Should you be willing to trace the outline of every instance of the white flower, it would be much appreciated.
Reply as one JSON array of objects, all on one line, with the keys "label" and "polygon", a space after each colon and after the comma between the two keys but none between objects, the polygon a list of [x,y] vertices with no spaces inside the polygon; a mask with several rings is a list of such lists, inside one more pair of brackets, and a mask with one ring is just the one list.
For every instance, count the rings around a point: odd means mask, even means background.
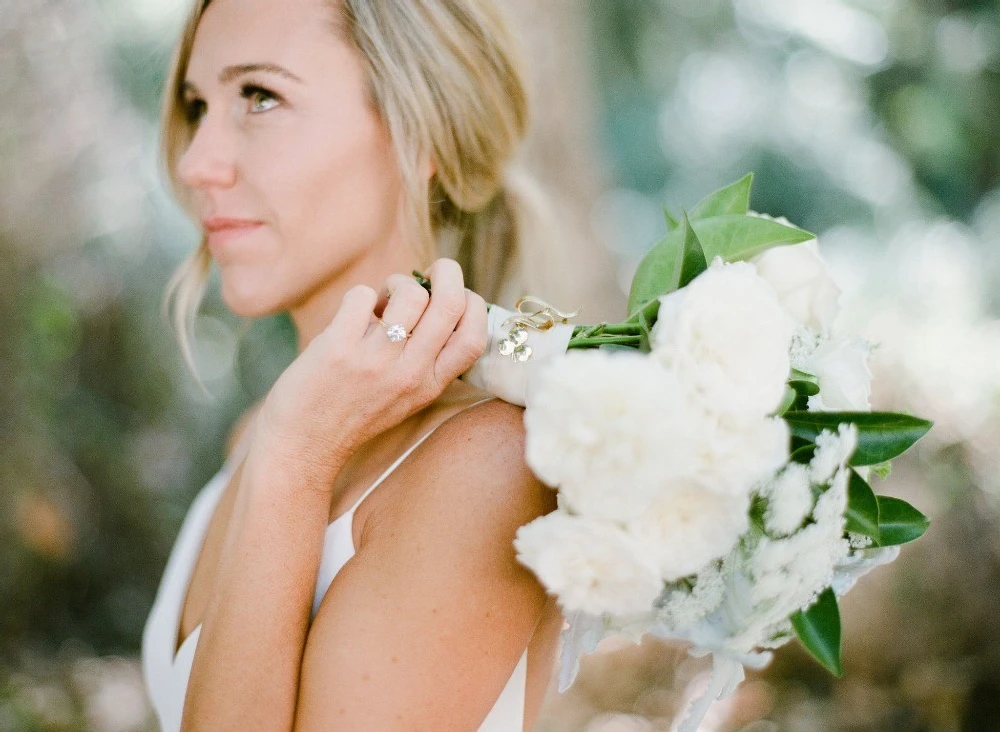
[{"label": "white flower", "polygon": [[711,561],[719,558],[731,550],[739,538],[749,527],[749,495],[728,496],[694,488],[667,493],[657,499],[643,514],[626,525],[626,529],[641,545],[658,567],[663,579],[669,582],[694,574]]},{"label": "white flower", "polygon": [[842,522],[847,506],[847,488],[849,480],[849,469],[841,467],[837,472],[830,483],[829,488],[820,495],[813,510],[813,518],[820,524],[842,526]]},{"label": "white flower", "polygon": [[848,541],[852,550],[862,550],[873,546],[874,540],[869,536],[853,532],[848,532]]},{"label": "white flower", "polygon": [[539,371],[525,415],[527,463],[544,483],[559,487],[563,505],[574,512],[610,520],[625,521],[640,514],[658,493],[692,471],[694,456],[692,427],[696,423],[675,376],[645,354],[597,351],[571,352]]},{"label": "white flower", "polygon": [[786,536],[798,530],[813,508],[813,498],[809,470],[806,466],[792,462],[765,486],[761,493],[767,500],[767,506],[764,517],[767,531],[779,536]]},{"label": "white flower", "polygon": [[809,411],[871,411],[870,399],[872,374],[868,365],[871,348],[865,341],[855,338],[843,338],[824,341],[819,345],[803,365],[802,370],[815,375],[819,381],[820,393],[809,398],[808,407]]},{"label": "white flower", "polygon": [[770,477],[788,461],[790,439],[788,424],[780,418],[714,418],[707,416],[701,420],[692,420],[689,427],[692,437],[696,437],[695,466],[690,480],[706,489],[725,494],[744,494],[749,492],[755,484]]},{"label": "white flower", "polygon": [[806,365],[820,344],[826,339],[814,331],[804,326],[800,326],[794,331],[790,347],[790,361],[793,368],[806,371]]},{"label": "white flower", "polygon": [[698,574],[691,589],[675,587],[665,593],[660,603],[659,619],[672,631],[683,631],[696,625],[718,608],[722,602],[726,589],[725,583],[718,563],[711,563]]},{"label": "white flower", "polygon": [[810,524],[788,538],[773,540],[765,537],[760,542],[752,558],[753,583],[752,590],[754,605],[760,617],[767,620],[767,625],[772,625],[789,617],[792,613],[809,607],[820,592],[831,584],[837,564],[847,556],[849,545],[843,537],[843,518],[839,522]]},{"label": "white flower", "polygon": [[841,423],[836,434],[824,429],[815,439],[816,451],[809,465],[810,477],[811,481],[816,484],[826,484],[834,475],[839,470],[845,467],[856,449],[858,442],[858,430],[855,424],[847,423]]},{"label": "white flower", "polygon": [[786,631],[788,618],[797,611],[808,608],[822,591],[834,583],[838,570],[849,556],[849,542],[844,538],[847,472],[842,469],[830,486],[817,501],[812,513],[815,520],[786,538],[774,539],[763,537],[754,545],[744,545],[727,557],[725,565],[730,567],[724,608],[728,608],[731,625],[726,645],[735,651],[743,652],[766,644],[769,639]]},{"label": "white flower", "polygon": [[653,354],[660,362],[676,371],[681,382],[711,411],[732,414],[764,415],[773,412],[781,402],[790,368],[789,349],[794,323],[781,306],[772,287],[757,275],[753,265],[745,262],[725,264],[717,257],[711,267],[682,289],[663,296],[651,340]]},{"label": "white flower", "polygon": [[839,310],[840,289],[830,275],[828,267],[820,254],[817,241],[813,239],[799,244],[772,247],[753,258],[760,276],[769,282],[776,291],[783,306],[798,322],[820,333],[828,333]]},{"label": "white flower", "polygon": [[605,612],[620,615],[649,611],[663,587],[657,568],[635,540],[615,525],[595,519],[569,515],[557,510],[518,528],[514,543],[519,561],[535,573],[548,590],[556,594],[564,612],[582,611],[596,616]]}]

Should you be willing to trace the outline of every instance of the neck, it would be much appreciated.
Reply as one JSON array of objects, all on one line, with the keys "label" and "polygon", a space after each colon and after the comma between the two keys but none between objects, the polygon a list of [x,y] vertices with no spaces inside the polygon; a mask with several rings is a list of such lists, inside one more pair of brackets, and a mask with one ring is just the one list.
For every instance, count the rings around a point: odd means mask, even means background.
[{"label": "neck", "polygon": [[381,293],[386,279],[392,273],[409,273],[421,266],[420,258],[408,247],[400,246],[386,249],[377,256],[364,256],[339,273],[326,284],[315,291],[289,311],[298,335],[298,349],[300,353],[332,320],[339,308],[346,291],[356,285],[367,285]]}]

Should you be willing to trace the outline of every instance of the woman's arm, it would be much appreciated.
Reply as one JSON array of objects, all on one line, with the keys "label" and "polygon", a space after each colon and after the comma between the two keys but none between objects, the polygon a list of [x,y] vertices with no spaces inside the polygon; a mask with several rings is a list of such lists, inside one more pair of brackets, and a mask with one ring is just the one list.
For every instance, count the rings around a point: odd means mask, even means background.
[{"label": "woman's arm", "polygon": [[252,450],[238,477],[239,489],[205,614],[187,690],[182,730],[289,730],[292,726],[300,666],[331,499],[330,493],[322,488],[333,481],[302,473],[296,460],[284,463]]},{"label": "woman's arm", "polygon": [[555,509],[555,492],[540,484],[524,464],[522,409],[494,400],[448,419],[408,460],[406,478],[379,488],[387,491],[366,523],[362,547],[333,580],[307,637],[295,731],[336,730],[340,732],[476,731],[495,702],[529,642],[550,598],[532,574],[517,562],[512,544],[517,527]]},{"label": "woman's arm", "polygon": [[390,343],[373,319],[377,296],[369,287],[351,288],[330,325],[308,345],[272,388],[256,422],[249,455],[238,475],[238,492],[203,621],[186,696],[182,726],[183,730],[288,730],[292,728],[309,616],[335,478],[353,450],[432,401],[484,351],[486,335],[485,302],[463,287],[461,270],[452,260],[438,260],[431,268],[435,289],[433,300],[410,278],[395,275],[387,281],[392,297],[383,314],[393,322],[419,322],[405,345]]}]

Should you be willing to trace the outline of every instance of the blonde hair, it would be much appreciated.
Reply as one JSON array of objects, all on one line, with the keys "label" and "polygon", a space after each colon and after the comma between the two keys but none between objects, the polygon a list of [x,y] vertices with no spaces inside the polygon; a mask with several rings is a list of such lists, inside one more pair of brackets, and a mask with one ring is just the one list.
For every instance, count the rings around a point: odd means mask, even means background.
[{"label": "blonde hair", "polygon": [[[439,255],[456,258],[464,270],[467,285],[490,301],[500,303],[515,272],[513,266],[524,232],[533,219],[529,187],[506,171],[528,127],[528,103],[519,50],[492,0],[330,0],[340,14],[335,28],[357,49],[366,71],[370,101],[389,130],[407,194],[407,212],[411,238],[426,265]],[[176,48],[166,88],[162,119],[162,152],[171,186],[183,206],[191,208],[186,192],[176,177],[177,164],[192,139],[192,127],[183,108],[183,85],[198,22],[211,0],[197,0]],[[185,358],[191,365],[190,332],[209,277],[211,260],[204,238],[196,251],[181,264],[168,284],[164,305],[177,332]],[[434,172],[429,185],[424,174],[431,164]]]}]

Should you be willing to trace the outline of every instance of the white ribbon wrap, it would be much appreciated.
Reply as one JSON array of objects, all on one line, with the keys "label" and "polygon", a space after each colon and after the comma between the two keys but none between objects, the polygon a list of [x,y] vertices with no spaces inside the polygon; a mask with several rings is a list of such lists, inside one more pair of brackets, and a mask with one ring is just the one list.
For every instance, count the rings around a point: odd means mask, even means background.
[{"label": "white ribbon wrap", "polygon": [[565,354],[574,329],[572,324],[555,324],[550,329],[543,331],[526,328],[528,335],[527,345],[532,349],[531,358],[525,362],[514,361],[510,356],[502,356],[498,350],[499,341],[505,337],[509,329],[500,327],[504,320],[516,313],[491,304],[488,316],[488,343],[486,352],[462,377],[466,382],[515,405],[525,406],[529,400],[532,377],[539,367],[552,358]]}]

